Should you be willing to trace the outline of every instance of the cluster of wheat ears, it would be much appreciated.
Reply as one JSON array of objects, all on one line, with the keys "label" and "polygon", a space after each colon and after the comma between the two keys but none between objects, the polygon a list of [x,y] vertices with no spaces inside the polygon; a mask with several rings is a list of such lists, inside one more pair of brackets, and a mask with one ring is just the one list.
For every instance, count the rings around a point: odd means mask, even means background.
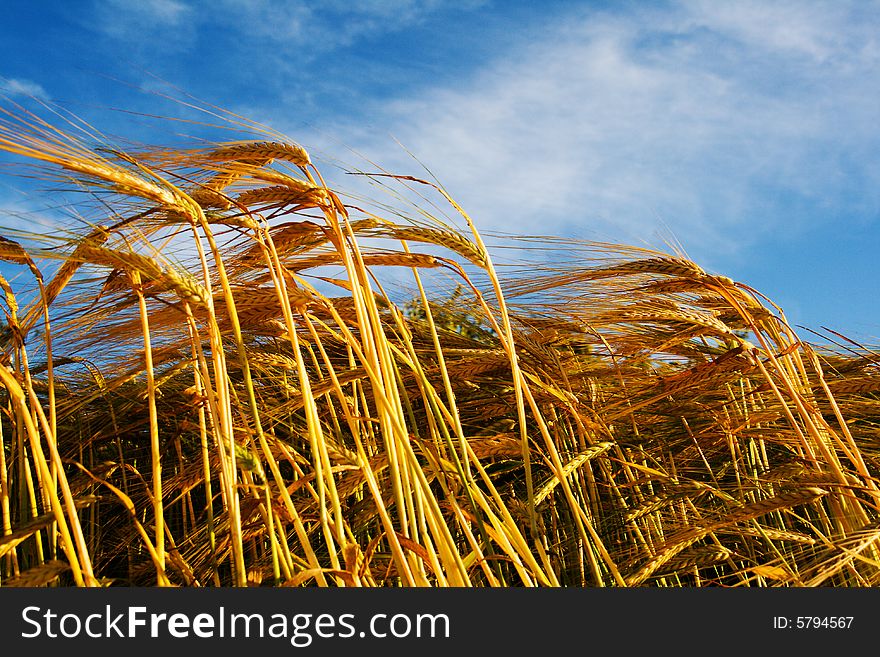
[{"label": "cluster of wheat ears", "polygon": [[[880,584],[880,369],[870,350],[842,340],[833,350],[801,342],[774,305],[746,285],[709,273],[681,255],[568,240],[509,239],[516,254],[552,254],[504,264],[442,187],[410,177],[374,175],[375,182],[424,193],[425,203],[397,209],[377,202],[370,212],[328,188],[304,149],[280,137],[173,148],[113,148],[87,130],[60,129],[17,109],[0,119],[0,149],[33,160],[40,174],[81,193],[73,208],[91,212],[76,228],[34,234],[8,230],[0,242],[3,331],[0,364],[0,585],[333,586],[869,586]],[[436,203],[448,206],[463,230],[427,211]]]}]

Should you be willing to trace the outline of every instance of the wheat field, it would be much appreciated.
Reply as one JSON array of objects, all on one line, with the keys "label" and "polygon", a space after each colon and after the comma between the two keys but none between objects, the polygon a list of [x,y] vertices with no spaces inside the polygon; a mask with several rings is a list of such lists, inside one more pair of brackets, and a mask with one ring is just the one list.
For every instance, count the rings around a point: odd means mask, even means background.
[{"label": "wheat field", "polygon": [[382,190],[416,192],[424,204],[352,201],[329,187],[303,147],[269,131],[251,140],[121,149],[72,123],[59,127],[16,108],[0,119],[0,148],[17,158],[12,173],[34,176],[76,196],[71,225],[48,232],[8,228],[0,240],[3,325],[0,358],[0,586],[552,586],[585,587],[820,586],[857,587],[880,585],[880,372],[876,353],[841,336],[833,348],[806,343],[787,325],[782,310],[749,286],[706,271],[681,254],[563,239],[512,237],[490,249],[466,211],[437,183],[383,172],[367,176]]}]

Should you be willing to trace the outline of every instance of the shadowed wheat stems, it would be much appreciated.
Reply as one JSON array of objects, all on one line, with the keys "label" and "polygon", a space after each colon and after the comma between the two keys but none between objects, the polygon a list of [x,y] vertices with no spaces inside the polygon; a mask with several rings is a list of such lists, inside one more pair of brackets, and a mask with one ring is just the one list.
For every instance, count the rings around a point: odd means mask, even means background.
[{"label": "shadowed wheat stems", "polygon": [[[372,180],[400,204],[367,211],[327,185],[303,148],[275,136],[189,148],[121,149],[64,132],[19,111],[0,120],[0,149],[38,161],[43,175],[87,193],[75,206],[84,227],[42,235],[10,230],[0,241],[4,326],[0,371],[4,415],[0,419],[0,585],[357,586],[870,586],[878,584],[878,470],[880,454],[878,358],[869,349],[848,343],[834,350],[805,344],[788,326],[780,309],[746,285],[707,272],[685,257],[630,247],[545,238],[512,238],[491,250],[470,218],[443,189],[410,176],[374,175]],[[466,232],[409,203],[396,185],[437,194],[468,227]],[[508,247],[525,264],[494,264]]]}]

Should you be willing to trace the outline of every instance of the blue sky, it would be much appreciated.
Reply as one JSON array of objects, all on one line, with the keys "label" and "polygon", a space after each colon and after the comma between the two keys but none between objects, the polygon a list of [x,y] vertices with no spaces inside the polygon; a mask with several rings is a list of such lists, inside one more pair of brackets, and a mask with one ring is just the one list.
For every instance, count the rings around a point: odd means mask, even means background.
[{"label": "blue sky", "polygon": [[[60,104],[109,133],[142,140],[170,139],[171,134],[115,107],[149,114],[192,116],[185,107],[160,98],[172,85],[200,99],[262,122],[302,143],[314,153],[362,167],[353,150],[399,174],[424,174],[398,141],[428,166],[485,231],[568,236],[662,247],[671,236],[702,266],[750,284],[781,304],[792,322],[817,329],[824,325],[866,342],[880,342],[880,309],[876,294],[880,207],[880,3],[835,1],[535,2],[396,0],[302,2],[257,0],[72,0],[68,2],[4,1],[0,37],[0,89],[13,101],[31,95]],[[0,177],[0,208],[33,210],[37,201],[22,194],[17,180]]]}]

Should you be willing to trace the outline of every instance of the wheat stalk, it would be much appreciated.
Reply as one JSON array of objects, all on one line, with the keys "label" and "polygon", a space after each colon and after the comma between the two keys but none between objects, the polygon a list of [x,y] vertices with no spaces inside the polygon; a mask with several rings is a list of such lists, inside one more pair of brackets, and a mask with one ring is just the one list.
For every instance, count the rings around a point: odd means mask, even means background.
[{"label": "wheat stalk", "polygon": [[229,142],[206,154],[206,159],[210,161],[242,161],[246,162],[275,160],[276,159],[290,162],[296,165],[305,167],[311,163],[308,153],[299,145],[290,143],[272,142]]}]

